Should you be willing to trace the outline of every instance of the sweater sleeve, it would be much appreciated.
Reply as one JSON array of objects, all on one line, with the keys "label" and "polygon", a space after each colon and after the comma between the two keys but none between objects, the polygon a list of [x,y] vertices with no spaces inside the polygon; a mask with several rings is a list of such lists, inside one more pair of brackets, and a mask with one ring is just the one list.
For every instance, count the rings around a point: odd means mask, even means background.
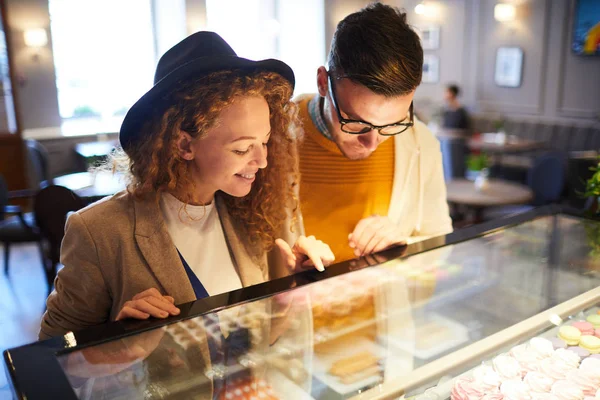
[{"label": "sweater sleeve", "polygon": [[61,262],[64,266],[58,274],[55,280],[55,288],[47,300],[47,310],[42,318],[39,338],[43,339],[64,334],[68,332],[103,323],[109,321],[112,299],[100,270],[99,259],[94,240],[80,214],[74,213],[67,219],[66,230],[61,249]]}]

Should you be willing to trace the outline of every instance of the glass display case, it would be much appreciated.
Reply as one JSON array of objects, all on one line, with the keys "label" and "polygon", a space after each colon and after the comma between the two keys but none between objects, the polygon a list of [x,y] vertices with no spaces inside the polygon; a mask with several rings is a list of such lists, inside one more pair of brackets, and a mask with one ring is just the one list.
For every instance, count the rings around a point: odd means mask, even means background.
[{"label": "glass display case", "polygon": [[600,222],[573,214],[551,205],[529,213],[464,229],[452,234],[331,266],[323,273],[310,271],[180,306],[181,315],[164,320],[116,322],[6,351],[3,356],[16,397],[24,399],[297,399],[394,398],[447,399],[458,379],[472,380],[474,366],[488,366],[496,356],[535,336],[553,337],[567,319],[595,313],[600,302]]}]

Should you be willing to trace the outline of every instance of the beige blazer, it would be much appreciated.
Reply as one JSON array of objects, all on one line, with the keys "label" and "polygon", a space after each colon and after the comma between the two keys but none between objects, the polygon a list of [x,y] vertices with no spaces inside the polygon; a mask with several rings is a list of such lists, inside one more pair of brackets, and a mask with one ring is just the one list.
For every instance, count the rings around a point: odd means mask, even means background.
[{"label": "beige blazer", "polygon": [[[156,196],[140,202],[124,191],[89,206],[73,214],[68,218],[61,250],[61,262],[64,266],[55,279],[55,289],[47,299],[47,309],[42,319],[39,337],[43,339],[114,320],[125,303],[130,300],[138,293],[151,288],[157,288],[162,294],[173,296],[177,305],[197,299],[167,229]],[[269,254],[253,257],[247,253],[235,222],[229,215],[223,202],[217,194],[215,201],[231,256],[244,287],[287,275],[288,270],[275,247]],[[279,236],[292,246],[302,231],[302,216],[298,215],[293,233],[289,230],[291,217]]]}]

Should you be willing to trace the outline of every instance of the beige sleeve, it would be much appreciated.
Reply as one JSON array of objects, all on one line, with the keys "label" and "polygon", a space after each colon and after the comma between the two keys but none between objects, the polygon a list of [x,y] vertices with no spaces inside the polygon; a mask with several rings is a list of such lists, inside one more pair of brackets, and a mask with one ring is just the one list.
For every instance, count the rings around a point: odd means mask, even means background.
[{"label": "beige sleeve", "polygon": [[446,187],[443,174],[442,154],[438,146],[434,151],[431,164],[432,168],[425,180],[423,200],[423,218],[421,222],[421,226],[419,232],[414,232],[414,236],[409,239],[410,243],[453,232],[452,221],[450,217],[446,194]]},{"label": "beige sleeve", "polygon": [[74,213],[68,218],[61,248],[61,263],[65,266],[59,272],[55,280],[55,288],[47,300],[47,310],[42,318],[39,338],[44,339],[55,336],[63,335],[68,332],[103,323],[108,321],[112,304],[112,299],[100,270],[98,252],[94,240],[80,214]]}]

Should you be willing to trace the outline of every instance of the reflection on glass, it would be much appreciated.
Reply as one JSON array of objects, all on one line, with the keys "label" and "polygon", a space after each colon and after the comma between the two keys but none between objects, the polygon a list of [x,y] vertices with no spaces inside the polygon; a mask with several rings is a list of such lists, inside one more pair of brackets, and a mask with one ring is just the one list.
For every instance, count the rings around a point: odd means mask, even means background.
[{"label": "reflection on glass", "polygon": [[[339,399],[351,397],[386,382],[400,382],[418,368],[600,285],[600,276],[590,265],[585,226],[581,220],[568,217],[545,217],[468,241],[385,263],[307,285],[276,296],[170,325],[165,328],[63,355],[60,360],[79,398],[216,399]],[[430,391],[425,398],[436,398],[437,394]]]}]

